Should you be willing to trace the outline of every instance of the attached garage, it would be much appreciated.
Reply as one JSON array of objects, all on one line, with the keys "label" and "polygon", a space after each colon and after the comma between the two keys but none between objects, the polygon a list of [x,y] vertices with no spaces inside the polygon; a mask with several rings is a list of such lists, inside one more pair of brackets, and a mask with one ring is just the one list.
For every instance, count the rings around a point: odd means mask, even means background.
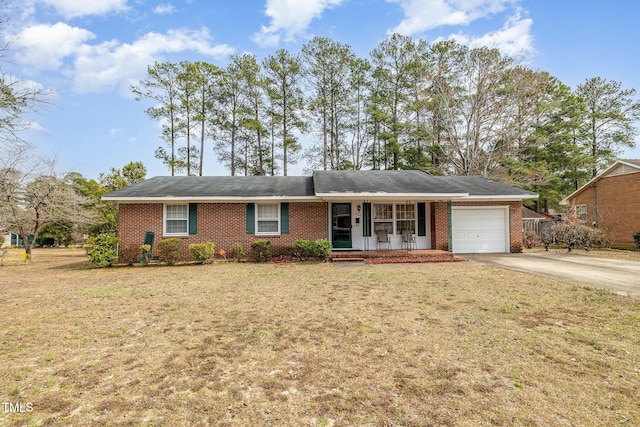
[{"label": "attached garage", "polygon": [[452,207],[451,216],[451,226],[452,252],[457,253],[504,253],[509,252],[510,245],[509,238],[509,207]]}]

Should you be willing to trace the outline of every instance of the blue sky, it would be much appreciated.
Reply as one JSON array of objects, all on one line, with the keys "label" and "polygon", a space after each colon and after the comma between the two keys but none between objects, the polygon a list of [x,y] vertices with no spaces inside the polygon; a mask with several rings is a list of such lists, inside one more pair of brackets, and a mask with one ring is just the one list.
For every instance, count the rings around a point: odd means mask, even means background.
[{"label": "blue sky", "polygon": [[[359,57],[365,57],[390,33],[397,32],[431,42],[452,38],[462,43],[488,45],[520,58],[531,68],[548,72],[573,88],[588,78],[597,76],[622,82],[624,88],[640,88],[640,75],[638,71],[640,30],[636,20],[640,13],[640,3],[626,0],[378,0],[162,0],[16,0],[10,13],[11,24],[3,36],[10,42],[9,63],[2,66],[11,73],[55,91],[50,107],[32,118],[31,130],[22,136],[37,147],[40,154],[57,157],[59,170],[81,172],[86,178],[97,178],[98,174],[134,161],[141,161],[148,167],[148,176],[169,175],[168,171],[152,154],[160,144],[160,126],[143,113],[148,104],[135,101],[129,91],[130,84],[145,78],[147,66],[156,61],[202,60],[224,67],[230,54],[252,52],[260,59],[280,48],[297,51],[311,38],[318,35],[351,45]],[[216,162],[213,150],[205,152],[205,175],[223,175],[228,173]],[[639,147],[621,154],[627,158],[640,158]]]}]

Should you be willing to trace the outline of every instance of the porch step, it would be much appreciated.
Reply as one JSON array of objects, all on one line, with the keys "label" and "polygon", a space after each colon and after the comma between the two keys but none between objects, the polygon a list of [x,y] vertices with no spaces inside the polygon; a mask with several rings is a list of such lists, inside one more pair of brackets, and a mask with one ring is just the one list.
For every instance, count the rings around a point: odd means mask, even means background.
[{"label": "porch step", "polygon": [[360,257],[333,257],[332,259],[334,263],[337,262],[364,262],[365,260],[364,258]]},{"label": "porch step", "polygon": [[372,251],[345,250],[341,251],[333,251],[331,257],[333,263],[345,261],[345,264],[351,262],[355,263],[358,262],[372,264],[397,263],[413,263],[436,262],[458,262],[464,260],[447,251],[437,250],[414,250],[410,251],[404,250],[380,250]]}]

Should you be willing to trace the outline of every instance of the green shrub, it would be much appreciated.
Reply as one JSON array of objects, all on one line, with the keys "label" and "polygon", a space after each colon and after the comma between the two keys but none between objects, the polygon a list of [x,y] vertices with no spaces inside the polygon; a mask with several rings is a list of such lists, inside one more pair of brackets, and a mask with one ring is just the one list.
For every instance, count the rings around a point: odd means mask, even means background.
[{"label": "green shrub", "polygon": [[331,242],[326,239],[319,239],[314,242],[314,256],[320,259],[324,262],[328,261],[330,259],[332,250],[332,246]]},{"label": "green shrub", "polygon": [[118,259],[118,245],[119,241],[118,237],[110,235],[99,235],[89,239],[89,244],[86,249],[87,255],[91,263],[99,267],[105,267],[110,266]]},{"label": "green shrub", "polygon": [[633,234],[633,238],[636,245],[640,250],[640,229]]},{"label": "green shrub", "polygon": [[272,251],[271,248],[271,241],[266,239],[255,239],[251,246],[251,257],[257,262],[265,262],[271,258]]},{"label": "green shrub", "polygon": [[160,261],[164,262],[169,265],[173,265],[180,261],[181,257],[181,252],[183,241],[179,238],[169,238],[158,241],[158,246],[157,244],[160,257]]},{"label": "green shrub", "polygon": [[299,239],[294,241],[292,245],[293,249],[293,255],[301,261],[307,261],[310,257],[315,256],[315,251],[316,247],[315,243],[310,240],[306,239]]},{"label": "green shrub", "polygon": [[230,251],[230,255],[236,262],[240,262],[244,257],[245,256],[245,252],[243,244],[239,242],[235,242],[232,246]]},{"label": "green shrub", "polygon": [[205,243],[198,243],[189,245],[189,249],[194,259],[197,263],[202,264],[208,262],[215,253],[215,244],[209,241]]}]

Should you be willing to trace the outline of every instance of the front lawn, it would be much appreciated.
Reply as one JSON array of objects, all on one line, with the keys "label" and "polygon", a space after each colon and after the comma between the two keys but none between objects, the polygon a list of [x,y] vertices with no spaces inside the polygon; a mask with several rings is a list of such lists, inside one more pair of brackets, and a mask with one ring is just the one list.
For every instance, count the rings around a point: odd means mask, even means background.
[{"label": "front lawn", "polygon": [[219,263],[199,266],[91,269],[82,253],[38,250],[31,265],[0,266],[0,402],[20,403],[24,412],[12,413],[0,406],[0,425],[128,425],[169,426],[190,425],[357,426],[488,425],[640,425],[640,300],[468,262],[343,268],[321,263],[255,264]]}]

